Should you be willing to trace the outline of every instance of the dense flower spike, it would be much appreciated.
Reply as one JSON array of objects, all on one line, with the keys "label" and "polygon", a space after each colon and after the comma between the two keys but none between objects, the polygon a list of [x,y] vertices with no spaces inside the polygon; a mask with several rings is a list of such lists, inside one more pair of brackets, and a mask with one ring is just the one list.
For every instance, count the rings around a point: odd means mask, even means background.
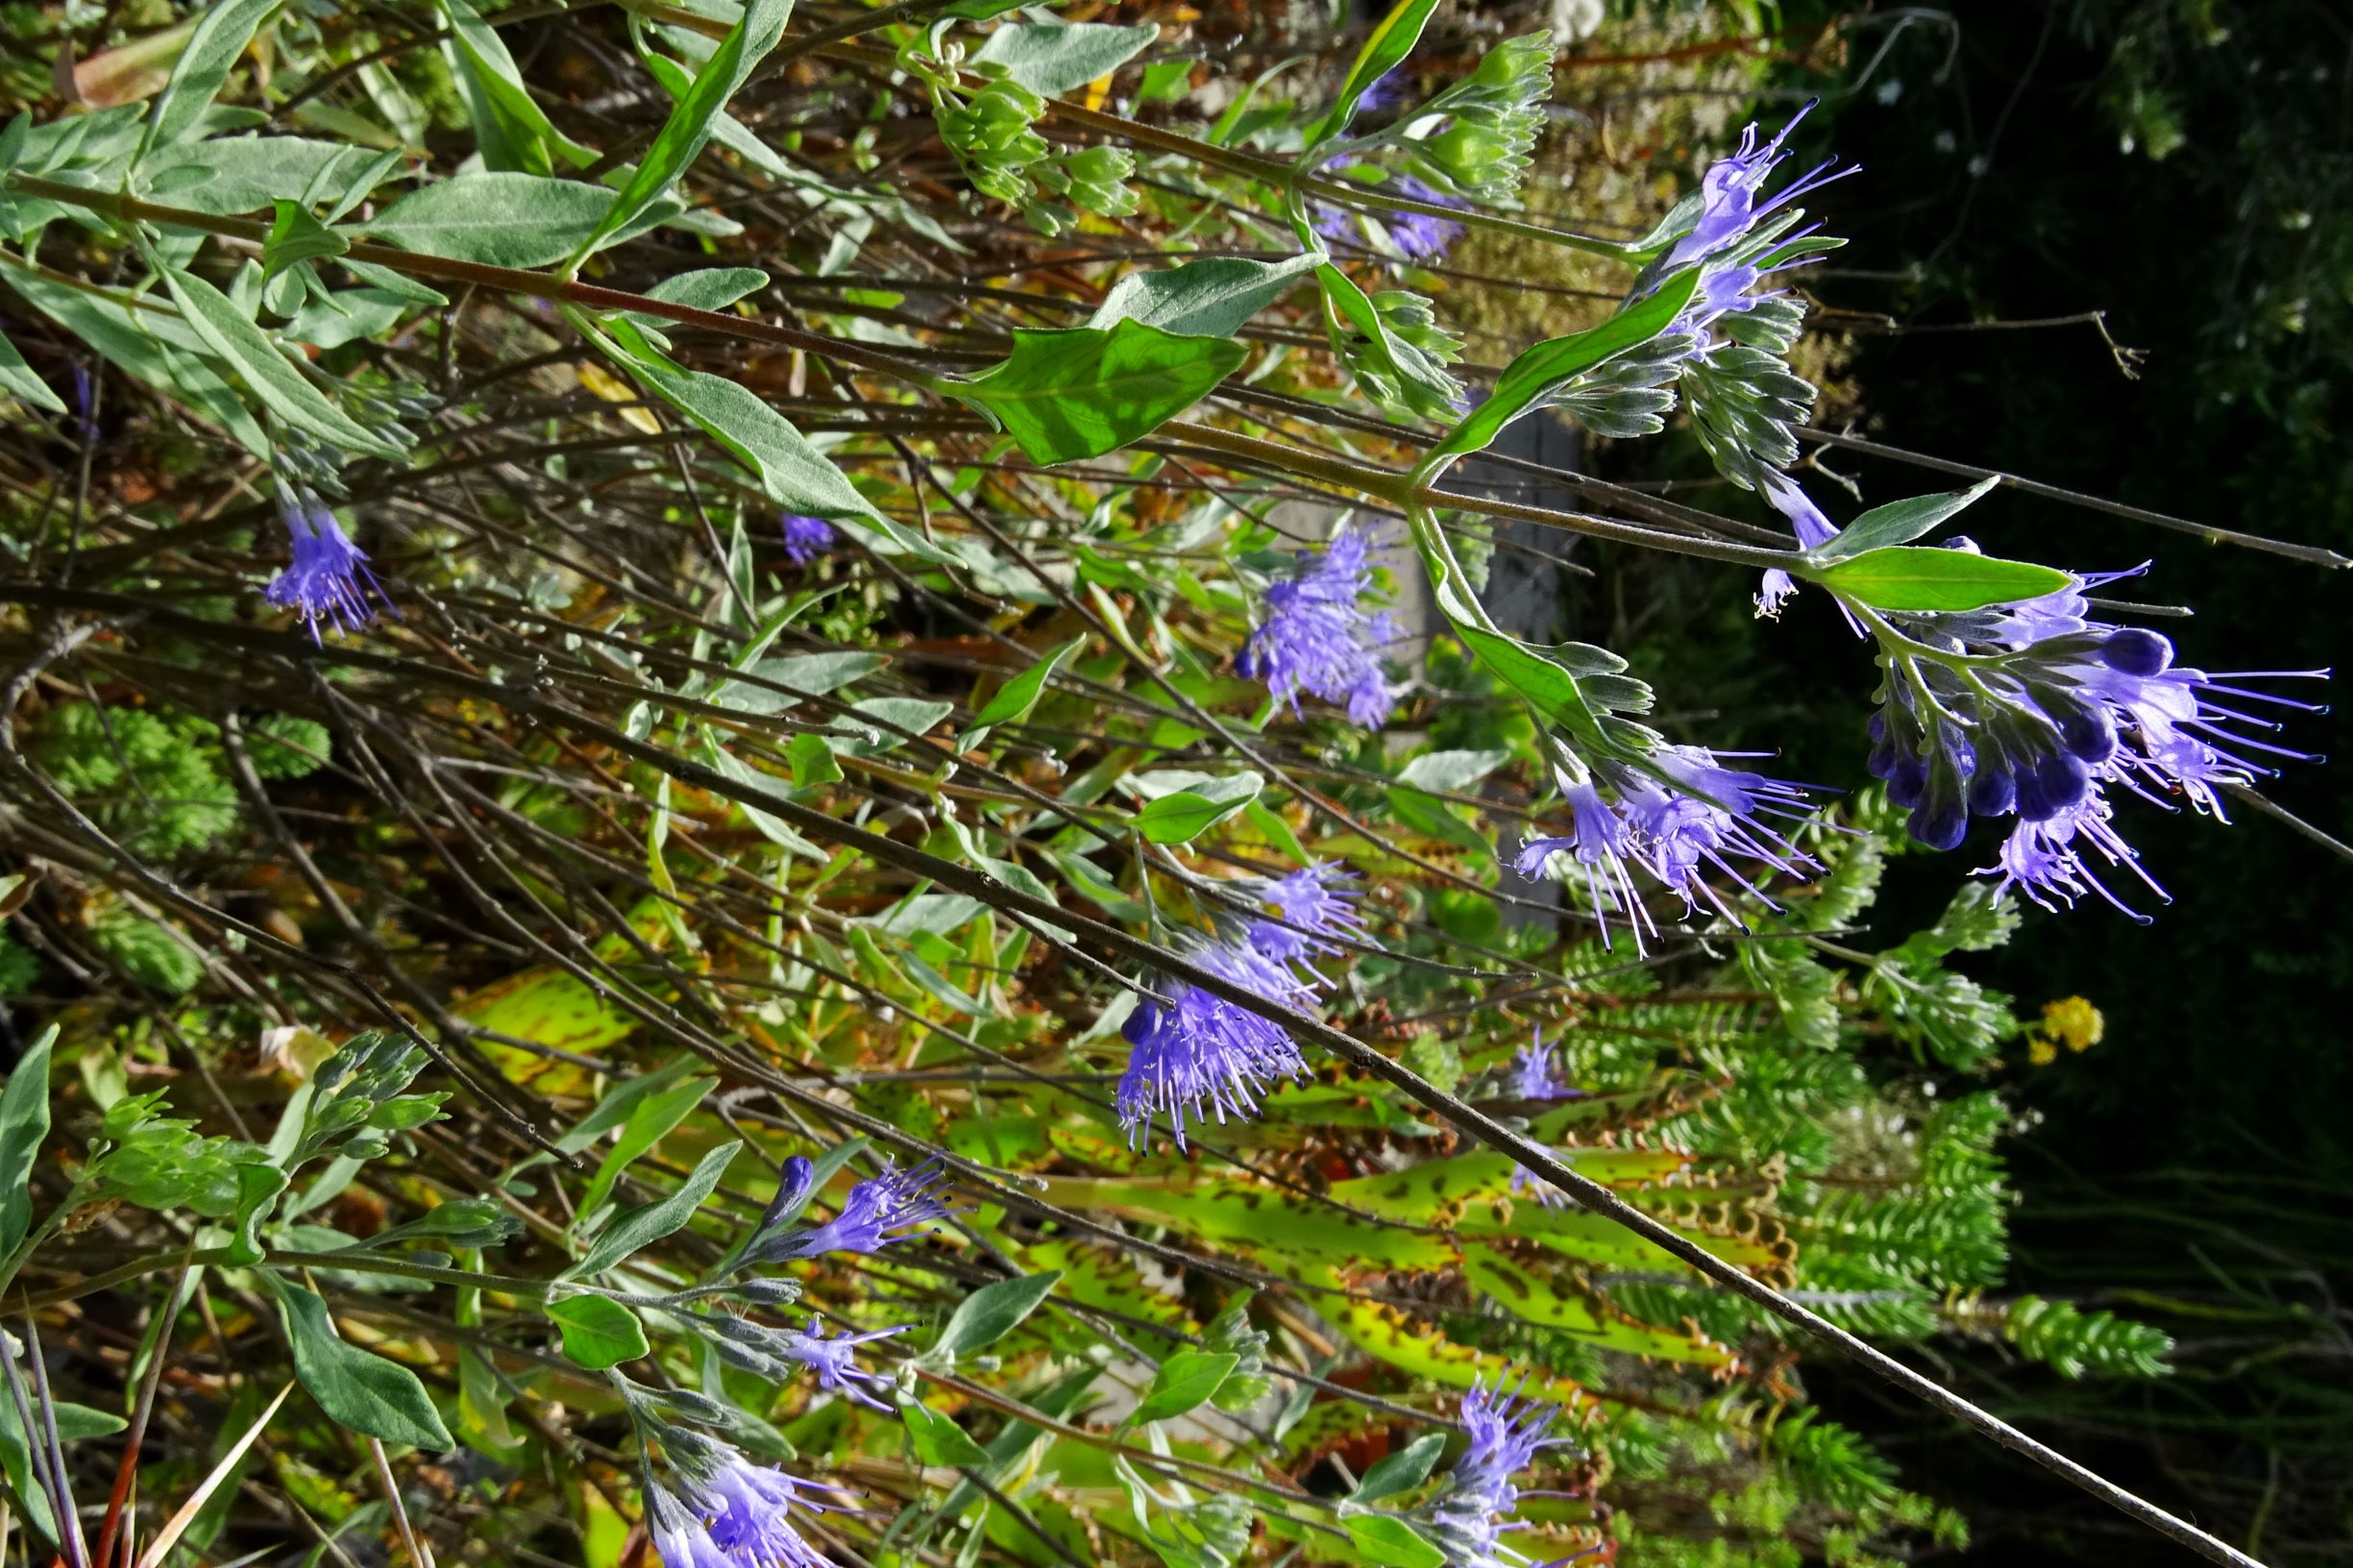
[{"label": "dense flower spike", "polygon": [[831,523],[814,516],[787,513],[782,516],[781,527],[784,553],[795,566],[807,566],[835,548],[839,542],[837,530]]},{"label": "dense flower spike", "polygon": [[2092,620],[2083,591],[2124,574],[2110,574],[2028,600],[1964,613],[1885,615],[1876,621],[1887,675],[1871,725],[1870,772],[1886,782],[1891,801],[1909,810],[1912,837],[1938,849],[1958,846],[1973,818],[2020,819],[1995,868],[2002,893],[2016,888],[2041,904],[2071,903],[2088,892],[2128,908],[2099,878],[2096,863],[2131,870],[2151,892],[2164,894],[2113,826],[2110,791],[2120,789],[2165,804],[2177,799],[2222,819],[2221,791],[2277,772],[2264,758],[2313,759],[2253,737],[2280,726],[2250,706],[2311,711],[2314,706],[2233,682],[2291,676],[2320,678],[2326,672],[2284,672],[2218,677],[2174,665],[2172,644],[2156,633]]},{"label": "dense flower spike", "polygon": [[1275,698],[1297,710],[1302,692],[1345,706],[1353,720],[1373,728],[1384,724],[1394,707],[1395,694],[1383,674],[1380,649],[1396,635],[1389,615],[1362,607],[1371,580],[1370,541],[1352,527],[1343,525],[1321,551],[1299,552],[1296,575],[1267,589],[1268,615],[1249,637],[1240,662],[1244,674],[1265,681]]},{"label": "dense flower spike", "polygon": [[1431,1512],[1432,1531],[1446,1554],[1450,1568],[1505,1568],[1529,1561],[1525,1555],[1502,1545],[1502,1535],[1514,1525],[1520,1495],[1516,1478],[1545,1449],[1563,1441],[1545,1435],[1557,1414],[1557,1407],[1523,1397],[1519,1388],[1507,1392],[1499,1380],[1493,1386],[1478,1382],[1460,1403],[1460,1421],[1469,1435],[1469,1445],[1453,1469],[1448,1489]]},{"label": "dense flower spike", "polygon": [[281,498],[281,516],[288,531],[293,559],[263,590],[272,604],[296,609],[318,641],[322,618],[346,634],[367,625],[375,616],[368,595],[384,598],[364,551],[348,537],[331,511],[313,496],[295,501]]},{"label": "dense flower spike", "polygon": [[1647,753],[1648,770],[1613,760],[1595,764],[1591,779],[1563,787],[1575,829],[1570,835],[1529,840],[1512,859],[1516,871],[1531,879],[1564,870],[1584,882],[1605,945],[1609,942],[1609,915],[1621,915],[1634,931],[1638,949],[1657,929],[1635,889],[1630,869],[1639,868],[1682,899],[1686,914],[1704,904],[1737,923],[1734,905],[1706,877],[1711,870],[1727,876],[1744,893],[1764,898],[1761,883],[1773,874],[1801,877],[1819,868],[1772,821],[1799,821],[1811,810],[1803,788],[1744,769],[1726,768],[1721,755],[1703,747],[1661,745]]},{"label": "dense flower spike", "polygon": [[[1279,1025],[1189,983],[1178,983],[1165,1004],[1141,999],[1123,1025],[1123,1036],[1134,1049],[1115,1096],[1119,1117],[1134,1142],[1142,1144],[1156,1118],[1165,1117],[1180,1148],[1185,1147],[1187,1122],[1254,1115],[1261,1096],[1272,1083],[1304,1075],[1307,1066],[1296,1044]],[[1196,966],[1270,1000],[1298,1009],[1312,1003],[1313,988],[1288,966],[1245,941],[1205,945],[1188,955]]]},{"label": "dense flower spike", "polygon": [[936,1158],[902,1172],[889,1162],[881,1174],[854,1185],[835,1219],[812,1228],[786,1232],[758,1248],[764,1262],[812,1258],[829,1252],[872,1253],[914,1235],[930,1222],[950,1213],[949,1207],[937,1193],[943,1178],[941,1162]]},{"label": "dense flower spike", "polygon": [[846,1397],[878,1409],[887,1409],[889,1406],[866,1391],[862,1384],[887,1388],[890,1379],[859,1367],[855,1360],[855,1347],[906,1332],[904,1326],[826,1338],[821,1322],[813,1322],[783,1336],[779,1347],[782,1354],[809,1368],[821,1388],[841,1391]]}]

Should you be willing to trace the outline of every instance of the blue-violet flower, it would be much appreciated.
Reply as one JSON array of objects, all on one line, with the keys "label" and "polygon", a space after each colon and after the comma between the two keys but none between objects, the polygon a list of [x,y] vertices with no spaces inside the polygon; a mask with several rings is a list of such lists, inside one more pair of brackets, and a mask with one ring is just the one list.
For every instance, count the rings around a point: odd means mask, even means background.
[{"label": "blue-violet flower", "polygon": [[941,1161],[936,1158],[903,1171],[888,1161],[881,1174],[855,1183],[835,1218],[818,1226],[785,1233],[758,1248],[763,1262],[812,1258],[831,1251],[870,1254],[911,1237],[951,1211],[938,1192],[944,1178]]},{"label": "blue-violet flower", "polygon": [[823,519],[812,516],[787,513],[782,516],[781,523],[784,554],[793,565],[804,567],[834,549],[838,543],[838,533],[832,524]]},{"label": "blue-violet flower", "polygon": [[347,634],[369,623],[375,614],[368,596],[384,597],[364,551],[350,539],[331,510],[312,497],[292,504],[282,501],[281,515],[289,534],[292,561],[264,588],[265,598],[273,604],[297,610],[317,642],[323,617]]},{"label": "blue-violet flower", "polygon": [[1320,551],[1299,552],[1297,574],[1267,588],[1267,616],[1249,637],[1239,664],[1245,675],[1265,681],[1272,695],[1297,712],[1302,692],[1345,706],[1354,722],[1378,728],[1393,710],[1396,695],[1382,672],[1380,649],[1396,635],[1386,612],[1368,612],[1361,602],[1371,584],[1370,544],[1362,534],[1344,525]]}]

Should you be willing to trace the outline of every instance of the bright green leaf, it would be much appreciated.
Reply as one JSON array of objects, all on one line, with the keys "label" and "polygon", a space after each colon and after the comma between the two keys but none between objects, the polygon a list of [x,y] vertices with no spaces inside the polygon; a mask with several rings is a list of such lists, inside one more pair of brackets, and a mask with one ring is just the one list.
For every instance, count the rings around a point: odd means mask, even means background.
[{"label": "bright green leaf", "polygon": [[1484,450],[1507,425],[1574,378],[1665,332],[1688,304],[1701,277],[1697,268],[1676,274],[1656,290],[1589,331],[1538,343],[1519,355],[1498,379],[1491,396],[1460,420],[1434,451],[1432,456],[1449,458]]},{"label": "bright green leaf", "polygon": [[1342,1519],[1354,1546],[1369,1559],[1383,1568],[1444,1568],[1446,1554],[1403,1518],[1392,1514],[1351,1514]]},{"label": "bright green leaf", "polygon": [[55,393],[31,368],[29,364],[4,335],[0,335],[0,388],[13,394],[35,408],[62,413],[66,406]]},{"label": "bright green leaf", "polygon": [[1445,1439],[1441,1433],[1425,1433],[1404,1449],[1388,1454],[1366,1469],[1350,1500],[1357,1503],[1369,1502],[1409,1489],[1421,1483],[1429,1476],[1444,1447]]},{"label": "bright green leaf", "polygon": [[1905,545],[1923,536],[1995,488],[2000,481],[1997,475],[1963,490],[1899,501],[1865,511],[1837,535],[1809,552],[1814,560],[1826,562],[1854,557],[1872,550]]},{"label": "bright green leaf", "polygon": [[279,198],[274,204],[276,216],[263,249],[264,277],[273,277],[289,265],[305,259],[343,255],[350,247],[344,237],[317,220],[298,202]]},{"label": "bright green leaf", "polygon": [[988,1466],[992,1459],[988,1452],[949,1417],[911,1400],[900,1404],[899,1410],[906,1430],[919,1458],[925,1464],[963,1468]]},{"label": "bright green leaf", "polygon": [[742,1144],[732,1139],[709,1151],[674,1192],[664,1198],[621,1213],[599,1234],[587,1257],[558,1276],[567,1279],[594,1276],[619,1264],[644,1247],[683,1228],[712,1192]]},{"label": "bright green leaf", "polygon": [[979,1288],[960,1302],[927,1355],[944,1360],[973,1353],[998,1340],[1019,1324],[1048,1296],[1063,1274],[1059,1269],[999,1282]]},{"label": "bright green leaf", "polygon": [[1186,1350],[1170,1355],[1158,1369],[1153,1383],[1128,1420],[1137,1425],[1182,1415],[1210,1401],[1237,1365],[1240,1358],[1231,1353]]},{"label": "bright green leaf", "polygon": [[209,349],[243,377],[251,390],[277,418],[349,452],[397,459],[404,449],[352,421],[290,364],[270,338],[226,296],[200,277],[169,268],[159,268],[164,283],[187,323]]},{"label": "bright green leaf", "polygon": [[1364,93],[1410,54],[1436,5],[1436,0],[1401,0],[1365,39],[1330,111],[1307,138],[1311,148],[1346,131]]},{"label": "bright green leaf", "polygon": [[[600,185],[515,171],[475,172],[428,184],[400,199],[360,230],[366,236],[415,253],[523,270],[546,266],[570,255],[595,233],[612,207],[613,195]],[[616,236],[625,239],[678,213],[681,206],[670,201],[648,206]]]},{"label": "bright green leaf", "polygon": [[1241,344],[1218,338],[1183,336],[1130,319],[1109,329],[1016,330],[1014,353],[1006,361],[968,381],[943,383],[941,389],[986,411],[1005,429],[1033,461],[1048,464],[1102,455],[1140,438],[1189,407],[1239,367],[1247,353]]},{"label": "bright green leaf", "polygon": [[1927,547],[1900,546],[1873,551],[1803,574],[1808,579],[1875,609],[1915,612],[1959,612],[2035,599],[2075,585],[2076,579],[2063,572],[2037,564],[1979,555],[1970,551]]},{"label": "bright green leaf", "polygon": [[1006,76],[1042,97],[1057,97],[1112,73],[1153,42],[1160,32],[1155,25],[1115,26],[1093,23],[1017,22],[996,27],[969,59],[972,65],[999,67]]},{"label": "bright green leaf", "polygon": [[1262,786],[1262,776],[1254,772],[1243,772],[1204,781],[1196,787],[1175,791],[1147,802],[1136,818],[1138,827],[1148,841],[1161,844],[1187,843],[1239,811],[1257,797]]},{"label": "bright green leaf", "polygon": [[659,200],[693,161],[710,138],[714,120],[781,37],[793,9],[793,0],[748,0],[742,14],[674,107],[662,129],[594,231],[570,255],[567,270],[626,230]]},{"label": "bright green leaf", "polygon": [[30,1178],[36,1157],[50,1129],[50,1059],[58,1029],[52,1024],[22,1055],[0,1094],[0,1259],[13,1252],[29,1233],[31,1224]]},{"label": "bright green leaf", "polygon": [[796,512],[831,519],[863,518],[885,522],[842,472],[778,412],[742,385],[727,378],[683,369],[659,352],[627,321],[613,321],[611,338],[592,331],[593,338],[615,361],[739,458],[757,476],[769,499]]},{"label": "bright green leaf", "polygon": [[1083,635],[1058,647],[999,688],[976,717],[972,727],[959,744],[968,749],[981,745],[993,727],[1024,720],[1042,695],[1045,684],[1067,658],[1084,646],[1089,639]]},{"label": "bright green leaf", "polygon": [[1238,257],[1209,257],[1164,270],[1131,273],[1114,285],[1086,325],[1106,330],[1126,319],[1179,334],[1231,338],[1258,313],[1280,300],[1299,280],[1329,261],[1321,253],[1310,253],[1276,264]]},{"label": "bright green leaf", "polygon": [[265,1270],[258,1275],[278,1296],[298,1380],[326,1414],[350,1431],[385,1441],[443,1452],[455,1445],[419,1379],[404,1366],[346,1342],[337,1332],[323,1298]]},{"label": "bright green leaf", "polygon": [[280,0],[224,0],[204,12],[176,61],[168,81],[154,101],[133,161],[142,161],[150,149],[170,146],[190,129],[210,106],[264,19],[277,9]]},{"label": "bright green leaf", "polygon": [[565,1358],[589,1370],[602,1370],[650,1354],[650,1345],[639,1320],[625,1305],[603,1296],[580,1295],[547,1304],[543,1311],[559,1326]]}]

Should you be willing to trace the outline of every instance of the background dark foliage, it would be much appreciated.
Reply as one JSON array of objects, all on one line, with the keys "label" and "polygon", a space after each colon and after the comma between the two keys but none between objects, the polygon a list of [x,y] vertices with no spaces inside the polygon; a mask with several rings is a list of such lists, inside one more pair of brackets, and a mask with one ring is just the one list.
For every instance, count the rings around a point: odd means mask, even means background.
[{"label": "background dark foliage", "polygon": [[[1794,74],[1829,97],[1808,133],[1866,165],[1826,206],[1854,242],[1814,284],[1826,304],[1885,313],[1899,330],[1863,337],[1855,369],[1871,435],[2225,527],[2353,551],[2353,445],[2341,434],[2353,383],[2353,12],[2301,0],[2227,7],[2104,1],[2074,6],[1976,5],[1904,31],[1875,67],[1858,34],[1843,79]],[[2109,1020],[2101,1047],[2034,1072],[2042,1125],[2018,1144],[2020,1286],[2096,1298],[2163,1323],[2183,1341],[2173,1380],[2078,1392],[1990,1364],[1955,1372],[2081,1455],[2280,1563],[2341,1561],[2353,1554],[2353,1361],[2343,1292],[2353,1282],[2353,1056],[2348,1054],[2348,867],[2300,836],[2245,812],[2227,832],[2140,809],[2128,833],[2176,899],[2149,932],[2105,908],[2037,919],[1988,977],[2028,1000],[2084,990]],[[1972,519],[1979,538],[2090,570],[2156,562],[2128,597],[2198,607],[2176,630],[2187,661],[2214,670],[2315,668],[2340,662],[2351,585],[2341,576],[2047,503],[2002,497]],[[1989,1561],[2166,1561],[2173,1555],[1983,1446],[1922,1430],[1906,1467],[1942,1478],[1979,1527],[1973,1556]],[[1854,741],[1807,729],[1808,691],[1863,680],[1818,604],[1791,627],[1794,749],[1836,756]],[[2341,767],[2292,769],[2272,796],[2327,833],[2353,838],[2353,798]],[[1824,461],[1861,479],[1874,502],[1921,488],[1920,476],[1832,453]],[[2144,361],[2129,380],[2096,326],[2001,327],[2096,310]],[[2298,723],[2312,748],[2344,750],[2340,720]]]}]

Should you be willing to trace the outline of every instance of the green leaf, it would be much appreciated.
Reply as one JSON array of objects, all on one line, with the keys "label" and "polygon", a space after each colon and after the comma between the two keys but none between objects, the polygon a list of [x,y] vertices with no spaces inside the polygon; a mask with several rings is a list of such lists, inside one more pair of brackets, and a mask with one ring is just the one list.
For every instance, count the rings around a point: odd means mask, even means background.
[{"label": "green leaf", "polygon": [[1510,751],[1500,749],[1475,750],[1441,750],[1423,753],[1408,762],[1397,775],[1398,782],[1422,791],[1437,793],[1463,793],[1511,759]]},{"label": "green leaf", "polygon": [[1313,859],[1287,820],[1258,799],[1254,799],[1244,807],[1245,819],[1274,845],[1302,866]]},{"label": "green leaf", "polygon": [[222,0],[203,12],[157,99],[143,129],[133,163],[141,162],[152,148],[171,145],[194,125],[214,100],[264,19],[277,9],[280,0]]},{"label": "green leaf", "polygon": [[1834,537],[1808,552],[1814,560],[1826,562],[1854,557],[1872,550],[1904,545],[1924,535],[1998,485],[1999,478],[1995,475],[1964,490],[1908,499],[1867,510]]},{"label": "green leaf", "polygon": [[743,386],[727,378],[683,369],[659,352],[628,321],[612,321],[610,339],[589,328],[590,336],[620,365],[737,457],[758,478],[764,493],[773,502],[797,513],[834,519],[859,518],[888,524],[843,473],[779,413]]},{"label": "green leaf", "polygon": [[1402,0],[1366,38],[1350,69],[1332,110],[1306,139],[1311,148],[1346,131],[1364,93],[1410,54],[1436,5],[1436,0]]},{"label": "green leaf", "polygon": [[965,1298],[956,1308],[926,1356],[945,1361],[980,1350],[1001,1338],[1020,1323],[1049,1295],[1063,1272],[1058,1269],[987,1285]]},{"label": "green leaf", "polygon": [[197,276],[159,265],[164,283],[188,325],[213,353],[240,374],[251,390],[278,419],[350,452],[390,458],[402,456],[403,448],[355,423],[292,366],[268,336],[216,288]]},{"label": "green leaf", "polygon": [[1436,355],[1392,332],[1373,300],[1342,270],[1327,263],[1314,269],[1323,298],[1327,328],[1336,351],[1372,397],[1385,404],[1396,404],[1430,420],[1451,418],[1462,389]]},{"label": "green leaf", "polygon": [[565,1155],[576,1154],[589,1147],[605,1133],[625,1124],[641,1102],[669,1089],[702,1066],[698,1058],[680,1054],[653,1070],[633,1075],[613,1087],[578,1123],[555,1139],[555,1147]]},{"label": "green leaf", "polygon": [[[596,184],[514,171],[466,173],[421,187],[398,201],[359,231],[369,237],[419,254],[515,269],[541,268],[570,256],[597,231],[612,208],[612,193]],[[682,206],[671,200],[648,206],[615,238],[627,238],[677,214]]]},{"label": "green leaf", "polygon": [[1141,437],[1197,402],[1241,365],[1247,352],[1239,343],[1211,337],[1182,336],[1131,319],[1105,329],[1015,330],[1015,348],[1009,359],[969,381],[942,383],[940,389],[985,411],[1010,432],[1032,461],[1048,464],[1102,455]]},{"label": "green leaf", "polygon": [[1579,674],[1611,673],[1606,665],[1598,666],[1596,656],[1623,666],[1601,650],[1575,644],[1540,649],[1486,627],[1476,604],[1465,598],[1460,585],[1441,570],[1433,573],[1434,596],[1441,610],[1481,662],[1513,688],[1545,717],[1581,736],[1597,736],[1600,722],[1578,683]]},{"label": "green leaf", "polygon": [[29,364],[4,335],[0,335],[0,387],[13,394],[34,408],[61,413],[66,411],[65,405],[55,393],[31,368]]},{"label": "green leaf", "polygon": [[620,1213],[599,1235],[587,1257],[568,1269],[558,1278],[573,1279],[593,1276],[614,1267],[644,1247],[683,1228],[712,1192],[742,1144],[732,1139],[708,1152],[675,1191],[665,1198]]},{"label": "green leaf", "polygon": [[625,1305],[603,1296],[580,1295],[546,1304],[543,1311],[559,1325],[564,1354],[573,1362],[590,1370],[602,1370],[650,1354],[650,1345],[639,1320]]},{"label": "green leaf", "polygon": [[1187,1350],[1170,1355],[1158,1369],[1152,1385],[1127,1420],[1136,1426],[1183,1414],[1210,1401],[1240,1360],[1236,1354]]},{"label": "green leaf", "polygon": [[1353,1544],[1372,1562],[1384,1568],[1442,1568],[1447,1559],[1443,1552],[1404,1519],[1389,1513],[1346,1515],[1343,1522]]},{"label": "green leaf", "polygon": [[1017,22],[997,26],[969,59],[971,64],[999,67],[1006,76],[1042,97],[1056,97],[1108,75],[1154,42],[1160,30],[1154,25],[1115,26],[1092,23]]},{"label": "green leaf", "polygon": [[601,1207],[621,1174],[688,1115],[715,1087],[716,1079],[695,1077],[686,1079],[640,1102],[630,1113],[619,1138],[579,1200],[577,1212],[585,1217]]},{"label": "green leaf", "polygon": [[[0,1468],[24,1505],[28,1521],[52,1541],[58,1540],[57,1527],[43,1487],[34,1480],[27,1444],[12,1399],[0,1396]],[[52,1407],[61,1442],[110,1435],[125,1429],[127,1423],[121,1416],[72,1402],[59,1401]]]},{"label": "green leaf", "polygon": [[1237,257],[1209,257],[1167,269],[1129,274],[1115,284],[1087,324],[1090,328],[1108,329],[1126,319],[1184,335],[1232,337],[1259,312],[1279,301],[1299,280],[1329,261],[1322,253],[1310,253],[1276,264]]},{"label": "green leaf", "polygon": [[287,1172],[275,1164],[239,1164],[234,1169],[238,1191],[233,1218],[234,1235],[230,1248],[231,1262],[247,1266],[259,1262],[264,1255],[257,1230],[275,1209],[278,1197],[288,1186]]},{"label": "green leaf", "polygon": [[273,277],[294,262],[316,257],[340,256],[350,248],[344,237],[316,219],[299,202],[280,198],[274,202],[276,217],[263,248],[264,277]]},{"label": "green leaf", "polygon": [[[707,311],[720,311],[770,282],[769,273],[756,267],[720,267],[695,270],[665,279],[645,292],[647,297]],[[635,322],[662,324],[665,319],[631,312],[629,319]]]},{"label": "green leaf", "polygon": [[1877,609],[1918,612],[1960,612],[2034,599],[2073,586],[2077,579],[2063,572],[2037,564],[1979,555],[1970,551],[1927,547],[1900,546],[1876,550],[1803,573],[1807,579]]},{"label": "green leaf", "polygon": [[576,167],[594,163],[597,155],[557,131],[525,86],[521,71],[496,32],[466,0],[439,0],[451,26],[446,49],[455,67],[453,71],[488,168],[545,175],[553,173],[552,154],[559,154]]},{"label": "green leaf", "polygon": [[54,1023],[23,1053],[0,1095],[0,1260],[12,1253],[31,1231],[30,1181],[34,1163],[50,1128],[50,1060],[58,1029]]},{"label": "green leaf", "polygon": [[1260,773],[1246,772],[1204,781],[1198,786],[1169,793],[1147,802],[1136,818],[1138,827],[1148,841],[1159,844],[1187,843],[1241,810],[1258,797],[1263,782]]},{"label": "green leaf", "polygon": [[260,1275],[279,1299],[298,1380],[325,1413],[347,1430],[385,1441],[443,1452],[455,1446],[419,1378],[403,1365],[346,1342],[337,1333],[324,1299],[265,1270]]},{"label": "green leaf", "polygon": [[1048,680],[1068,657],[1086,645],[1088,639],[1084,634],[1057,648],[999,688],[976,717],[973,725],[958,744],[968,749],[981,746],[993,726],[1021,722],[1037,704]]},{"label": "green leaf", "polygon": [[1445,1437],[1435,1433],[1423,1435],[1404,1449],[1387,1455],[1366,1470],[1349,1501],[1365,1503],[1404,1491],[1419,1484],[1429,1476],[1444,1447]]},{"label": "green leaf", "polygon": [[796,789],[804,789],[840,780],[845,776],[832,747],[823,736],[802,732],[796,736],[786,752]]},{"label": "green leaf", "polygon": [[1433,451],[1432,459],[1450,458],[1484,450],[1506,426],[1570,380],[1604,362],[1654,339],[1668,329],[1687,306],[1700,280],[1696,267],[1672,277],[1654,292],[1589,331],[1538,343],[1519,355],[1500,376],[1488,399],[1462,419]]},{"label": "green leaf", "polygon": [[1445,842],[1483,857],[1494,855],[1495,845],[1475,828],[1453,814],[1447,802],[1405,784],[1393,785],[1385,794],[1391,813],[1403,823],[1430,837]]},{"label": "green leaf", "polygon": [[959,1467],[985,1467],[991,1463],[991,1455],[951,1418],[914,1401],[901,1402],[899,1411],[916,1454],[924,1464]]},{"label": "green leaf", "polygon": [[623,232],[669,190],[711,138],[714,119],[780,38],[793,9],[793,0],[748,0],[742,14],[674,108],[663,128],[592,233],[568,257],[566,271]]}]

